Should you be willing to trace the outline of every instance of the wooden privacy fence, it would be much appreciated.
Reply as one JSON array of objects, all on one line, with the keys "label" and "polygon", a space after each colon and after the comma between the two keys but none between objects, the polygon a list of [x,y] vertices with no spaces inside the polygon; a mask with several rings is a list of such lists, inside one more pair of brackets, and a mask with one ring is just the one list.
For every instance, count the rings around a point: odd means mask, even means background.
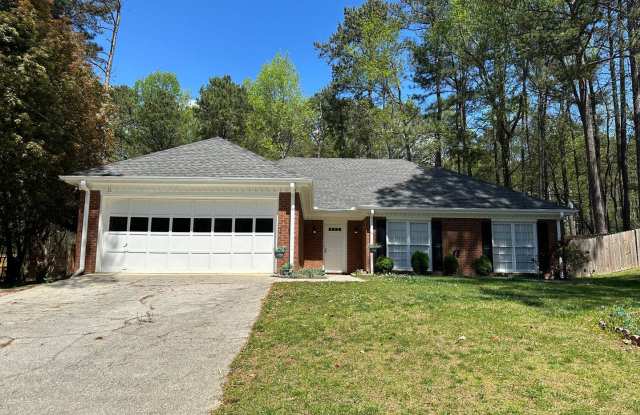
[{"label": "wooden privacy fence", "polygon": [[574,239],[570,243],[589,255],[589,261],[580,272],[577,272],[577,276],[583,276],[620,271],[640,266],[640,229],[628,231],[585,239]]}]

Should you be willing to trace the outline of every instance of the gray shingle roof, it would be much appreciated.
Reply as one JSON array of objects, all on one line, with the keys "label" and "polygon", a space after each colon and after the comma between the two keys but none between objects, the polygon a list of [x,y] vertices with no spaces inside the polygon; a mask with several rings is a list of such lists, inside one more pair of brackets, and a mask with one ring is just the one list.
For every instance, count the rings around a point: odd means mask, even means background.
[{"label": "gray shingle roof", "polygon": [[85,176],[102,176],[175,177],[236,178],[289,179],[298,177],[281,168],[274,162],[263,158],[252,152],[221,138],[211,138],[138,157],[113,163],[74,174]]},{"label": "gray shingle roof", "polygon": [[277,162],[281,166],[290,171],[313,179],[314,199],[315,206],[322,209],[347,209],[360,206],[428,208],[525,209],[562,209],[559,205],[530,197],[525,194],[439,168],[424,169],[411,162],[404,160],[372,159],[332,159],[288,158]]}]

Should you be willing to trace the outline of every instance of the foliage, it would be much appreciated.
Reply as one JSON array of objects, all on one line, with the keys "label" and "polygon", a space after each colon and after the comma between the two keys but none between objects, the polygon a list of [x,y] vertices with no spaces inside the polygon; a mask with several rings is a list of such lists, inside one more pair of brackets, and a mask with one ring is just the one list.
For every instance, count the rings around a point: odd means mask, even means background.
[{"label": "foliage", "polygon": [[199,136],[204,139],[214,137],[220,137],[237,142],[241,142],[245,135],[245,125],[250,109],[247,91],[244,86],[234,83],[230,76],[210,78],[208,84],[201,88],[195,109],[195,113],[199,123]]},{"label": "foliage", "polygon": [[271,158],[283,158],[292,153],[300,151],[304,141],[308,139],[309,132],[306,128],[310,125],[307,121],[311,116],[311,107],[307,105],[300,90],[298,73],[290,59],[286,56],[277,54],[272,61],[263,66],[255,81],[246,81],[245,86],[248,92],[248,99],[251,109],[247,121],[247,134],[245,145],[258,153]]},{"label": "foliage", "polygon": [[380,273],[384,274],[389,273],[393,270],[394,266],[394,261],[390,258],[385,256],[381,256],[377,258],[376,259],[374,268],[376,273]]},{"label": "foliage", "polygon": [[443,259],[443,269],[444,275],[456,275],[458,271],[459,267],[459,262],[456,256],[454,255],[448,254],[450,255],[446,255]]},{"label": "foliage", "polygon": [[219,415],[274,412],[323,414],[516,413],[537,414],[560,413],[604,413],[635,414],[640,411],[640,383],[631,381],[637,377],[638,350],[621,347],[619,340],[593,328],[604,312],[602,306],[640,299],[640,277],[637,270],[628,274],[550,284],[539,280],[463,279],[436,276],[429,278],[372,278],[365,283],[343,284],[278,284],[272,287],[246,345],[233,362],[224,390],[223,404],[213,413]]},{"label": "foliage", "polygon": [[326,279],[326,275],[324,269],[312,268],[303,268],[295,270],[291,274],[291,278],[308,279]]},{"label": "foliage", "polygon": [[420,275],[426,275],[428,271],[429,267],[429,255],[425,252],[421,251],[417,251],[412,254],[411,261],[412,268],[415,274]]},{"label": "foliage", "polygon": [[51,2],[37,1],[5,1],[0,8],[0,130],[0,241],[8,257],[7,285],[22,282],[25,263],[39,260],[36,256],[47,255],[42,245],[57,227],[72,228],[77,213],[75,196],[72,189],[57,178],[61,175],[99,164],[102,158],[110,151],[111,139],[106,124],[108,113],[104,91],[88,62],[87,38],[75,32],[69,20],[58,16],[52,8]]},{"label": "foliage", "polygon": [[606,326],[609,330],[614,331],[617,329],[627,329],[631,335],[640,335],[640,309],[638,306],[626,305],[618,305],[613,307],[609,307],[606,312],[601,321],[605,322]]},{"label": "foliage", "polygon": [[556,245],[554,256],[557,258],[562,257],[565,276],[574,277],[576,273],[582,270],[589,260],[589,255],[585,252],[579,249],[576,245],[571,243],[570,240],[563,240]]},{"label": "foliage", "polygon": [[486,276],[491,273],[493,269],[491,259],[483,255],[473,261],[472,266],[476,274],[482,276]]},{"label": "foliage", "polygon": [[280,274],[283,275],[289,275],[292,271],[293,268],[292,265],[288,262],[282,265],[280,269]]}]

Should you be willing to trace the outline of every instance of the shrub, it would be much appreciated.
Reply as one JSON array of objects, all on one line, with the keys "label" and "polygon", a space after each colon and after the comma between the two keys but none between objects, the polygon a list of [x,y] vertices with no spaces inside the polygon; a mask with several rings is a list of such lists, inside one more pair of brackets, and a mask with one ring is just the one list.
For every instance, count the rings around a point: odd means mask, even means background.
[{"label": "shrub", "polygon": [[382,274],[388,273],[392,271],[394,266],[394,261],[390,258],[385,256],[381,256],[376,259],[375,266],[375,271],[378,273],[384,273]]},{"label": "shrub", "polygon": [[582,270],[589,260],[589,255],[574,245],[567,242],[565,243],[560,243],[557,254],[562,256],[565,272],[567,277],[574,277],[578,271]]},{"label": "shrub", "polygon": [[488,257],[483,255],[473,261],[472,265],[477,275],[485,276],[489,275],[492,271],[492,265],[491,261]]},{"label": "shrub", "polygon": [[443,270],[445,275],[455,275],[457,272],[459,267],[459,263],[457,257],[453,255],[449,255],[445,256],[443,260]]},{"label": "shrub", "polygon": [[326,277],[324,269],[314,268],[302,268],[292,272],[291,277],[295,278],[308,279],[325,279]]},{"label": "shrub", "polygon": [[429,257],[427,253],[421,251],[417,251],[412,254],[411,263],[414,273],[418,275],[424,275],[428,272],[429,262]]}]

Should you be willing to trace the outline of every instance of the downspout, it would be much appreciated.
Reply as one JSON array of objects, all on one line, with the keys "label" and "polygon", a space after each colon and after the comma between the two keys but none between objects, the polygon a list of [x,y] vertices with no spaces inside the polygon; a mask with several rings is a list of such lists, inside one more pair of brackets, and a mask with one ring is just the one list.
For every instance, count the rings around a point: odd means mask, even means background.
[{"label": "downspout", "polygon": [[[560,219],[556,221],[556,226],[557,240],[559,246],[562,238],[561,223],[564,216],[562,212],[560,215]],[[563,259],[561,255],[561,253],[558,257],[558,263],[560,271],[560,279],[564,279]],[[559,254],[562,251],[558,250]]]},{"label": "downspout", "polygon": [[84,203],[82,225],[82,230],[80,248],[80,255],[78,267],[76,271],[72,275],[73,278],[83,273],[85,269],[86,249],[88,230],[88,223],[90,200],[90,191],[86,184],[86,180],[81,180],[78,187],[82,192],[83,190],[85,195],[84,199]]},{"label": "downspout", "polygon": [[369,259],[370,273],[373,274],[374,272],[374,253],[372,252],[370,247],[374,244],[374,210],[372,209],[370,210],[369,229],[369,245],[368,249],[369,253]]},{"label": "downspout", "polygon": [[290,197],[291,201],[290,208],[290,224],[289,247],[289,263],[292,270],[294,267],[294,262],[295,254],[294,256],[295,244],[295,183],[290,183]]}]

